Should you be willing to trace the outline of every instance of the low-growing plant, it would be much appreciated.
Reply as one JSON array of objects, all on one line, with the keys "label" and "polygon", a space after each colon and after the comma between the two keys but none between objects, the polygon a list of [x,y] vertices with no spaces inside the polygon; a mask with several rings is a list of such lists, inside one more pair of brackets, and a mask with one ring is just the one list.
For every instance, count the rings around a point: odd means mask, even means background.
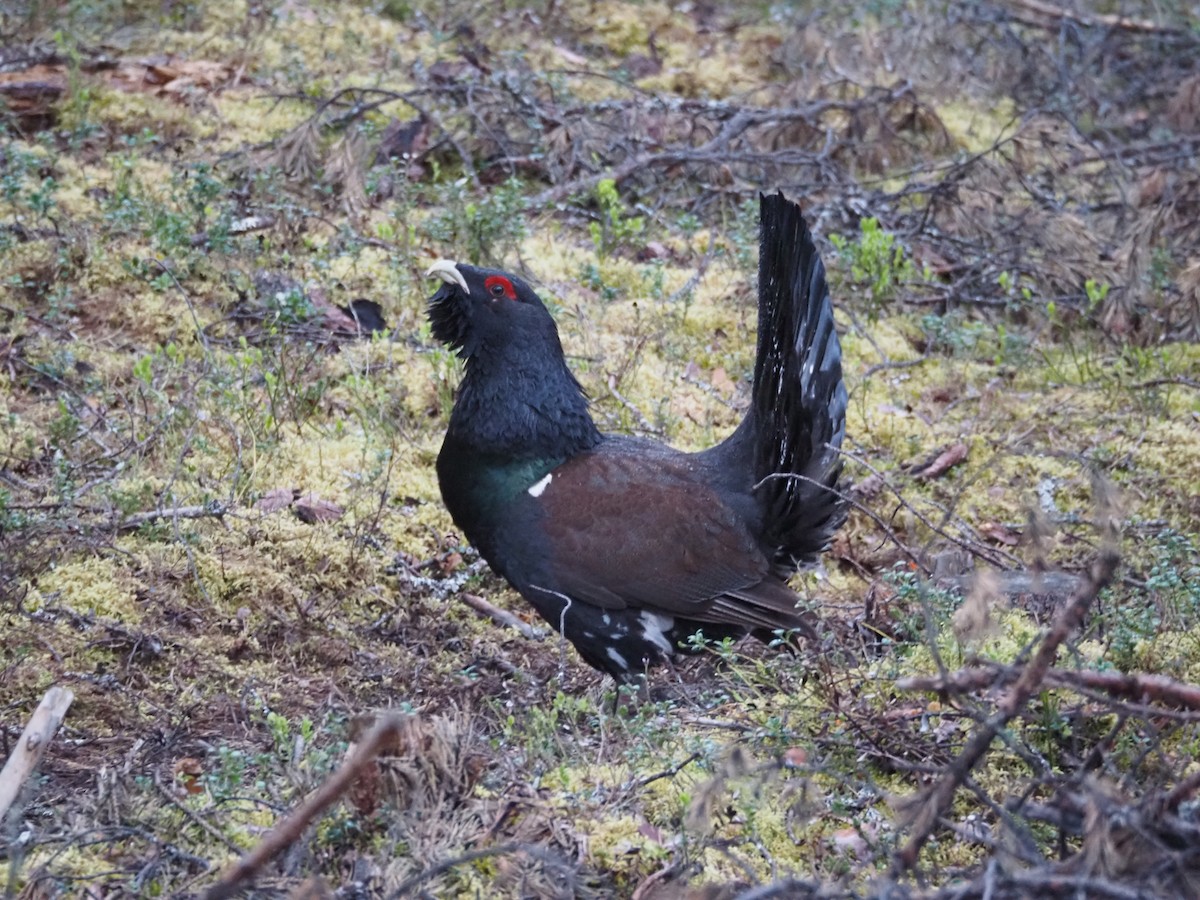
[{"label": "low-growing plant", "polygon": [[432,343],[431,325],[425,320],[419,325],[418,333],[421,340],[429,348],[424,354],[430,365],[437,406],[437,412],[441,415],[448,415],[454,403],[456,389],[462,365],[455,353],[439,343]]},{"label": "low-growing plant", "polygon": [[1019,331],[1010,329],[1004,322],[989,322],[971,319],[968,312],[961,310],[951,310],[943,314],[928,314],[921,317],[920,324],[926,336],[927,352],[970,358],[986,358],[997,366],[1019,361],[1029,349],[1029,340]]},{"label": "low-growing plant", "polygon": [[473,195],[466,177],[440,185],[434,207],[435,211],[422,225],[427,236],[446,245],[440,249],[443,254],[477,264],[501,263],[525,236],[525,219],[523,215],[523,186],[519,179],[511,178],[479,197]]},{"label": "low-growing plant", "polygon": [[1097,310],[1105,301],[1109,293],[1111,286],[1106,283],[1099,282],[1093,279],[1087,279],[1084,286],[1087,300],[1087,311],[1089,315],[1094,314]]},{"label": "low-growing plant", "polygon": [[1172,630],[1188,630],[1200,622],[1200,546],[1195,535],[1168,529],[1158,535],[1151,546],[1152,562],[1146,577],[1146,587],[1161,613],[1162,621]]},{"label": "low-growing plant", "polygon": [[938,588],[923,579],[919,573],[906,567],[898,566],[884,573],[883,579],[896,593],[891,607],[900,614],[898,634],[901,640],[907,639],[916,644],[925,643],[931,634],[935,634],[948,627],[951,617],[960,605],[961,599],[957,592]]},{"label": "low-growing plant", "polygon": [[606,281],[600,266],[592,262],[586,262],[581,265],[578,275],[579,279],[583,285],[598,293],[601,298],[606,301],[611,301],[619,299],[621,295],[621,290]]},{"label": "low-growing plant", "polygon": [[611,255],[619,249],[628,246],[642,235],[645,228],[644,217],[629,214],[613,179],[603,179],[596,185],[595,198],[599,210],[598,219],[589,224],[589,232],[598,257],[602,259]]},{"label": "low-growing plant", "polygon": [[851,241],[840,235],[830,234],[829,239],[841,258],[849,264],[851,277],[857,283],[865,287],[868,293],[868,313],[873,321],[906,283],[913,281],[916,276],[915,267],[893,234],[882,229],[878,220],[873,217],[866,217],[860,221],[860,233],[857,240]]}]

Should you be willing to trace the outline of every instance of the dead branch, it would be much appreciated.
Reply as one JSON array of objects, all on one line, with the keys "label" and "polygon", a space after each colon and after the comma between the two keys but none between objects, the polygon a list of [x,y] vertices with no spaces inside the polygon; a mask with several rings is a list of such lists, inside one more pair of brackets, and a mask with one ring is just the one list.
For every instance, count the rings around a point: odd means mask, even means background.
[{"label": "dead branch", "polygon": [[782,162],[785,156],[793,156],[792,163],[803,157],[814,163],[821,157],[819,153],[795,155],[796,151],[734,151],[731,144],[754,126],[800,121],[815,121],[829,111],[855,112],[867,104],[891,103],[912,94],[911,85],[904,84],[862,101],[819,100],[800,108],[784,109],[764,109],[723,104],[710,105],[706,112],[728,115],[727,119],[716,135],[698,147],[677,145],[663,150],[635,154],[609,169],[576,178],[553,187],[533,197],[527,205],[531,208],[544,208],[561,202],[572,196],[591,193],[602,179],[611,179],[619,184],[626,179],[647,169],[666,168],[687,163],[719,165],[735,162]]},{"label": "dead branch", "polygon": [[694,752],[680,762],[665,770],[638,779],[631,784],[627,785],[627,789],[632,788],[641,789],[656,781],[666,778],[673,778],[687,766],[701,758],[701,753]]},{"label": "dead branch", "polygon": [[661,438],[664,430],[653,425],[642,411],[617,389],[618,376],[610,374],[606,380],[606,385],[610,393],[636,420],[643,433],[654,435]]},{"label": "dead branch", "polygon": [[384,747],[401,736],[404,720],[399,715],[389,715],[380,719],[339,769],[331,776],[299,806],[262,839],[256,847],[226,869],[218,881],[204,895],[205,900],[225,900],[232,897],[247,884],[252,881],[269,861],[295,843],[313,820],[347,791],[363,770],[379,753]]},{"label": "dead branch", "polygon": [[946,811],[959,787],[986,752],[1000,731],[1016,716],[1044,682],[1061,645],[1082,623],[1084,614],[1113,576],[1119,559],[1115,550],[1106,547],[1092,565],[1087,580],[1059,612],[1050,630],[993,714],[979,726],[957,758],[925,796],[908,842],[899,850],[893,862],[893,875],[913,868],[923,846]]},{"label": "dead branch", "polygon": [[[1045,672],[1045,684],[1055,687],[1083,689],[1103,692],[1110,695],[1140,702],[1154,702],[1175,708],[1200,711],[1200,686],[1180,682],[1165,676],[1051,668]],[[903,691],[934,691],[939,693],[960,694],[997,686],[1013,680],[1015,673],[1011,668],[993,665],[979,668],[964,669],[946,676],[919,676],[897,680],[895,687]]]},{"label": "dead branch", "polygon": [[1168,385],[1179,385],[1193,388],[1200,389],[1200,380],[1193,379],[1182,376],[1157,378],[1129,385],[1130,389],[1145,389]]},{"label": "dead branch", "polygon": [[658,893],[660,885],[668,882],[673,877],[679,873],[681,866],[677,863],[669,863],[643,879],[637,886],[631,896],[631,900],[646,900]]},{"label": "dead branch", "polygon": [[1200,768],[1182,780],[1165,798],[1163,807],[1166,812],[1175,813],[1180,805],[1191,798],[1200,788]]},{"label": "dead branch", "polygon": [[[1150,20],[1136,19],[1118,15],[1094,13],[1081,13],[1036,0],[1008,0],[1008,6],[1015,7],[1012,12],[1020,17],[1021,21],[1040,27],[1058,27],[1064,20],[1085,27],[1116,29],[1143,33],[1176,34],[1180,33],[1179,29],[1161,25]],[[1018,15],[1022,12],[1028,14],[1029,18]]]},{"label": "dead branch", "polygon": [[56,686],[49,689],[44,695],[0,773],[0,820],[1,822],[19,795],[22,787],[36,769],[64,718],[73,700],[73,692],[68,688]]},{"label": "dead branch", "polygon": [[494,605],[480,596],[464,592],[460,596],[464,603],[474,610],[489,617],[498,624],[515,629],[528,639],[540,641],[544,639],[546,635],[544,631],[528,624],[513,614]]},{"label": "dead branch", "polygon": [[[1020,562],[1013,555],[1004,551],[988,547],[979,542],[952,534],[944,526],[935,523],[912,503],[880,470],[867,461],[863,455],[841,448],[839,453],[861,465],[879,479],[880,485],[886,487],[895,497],[899,504],[916,518],[919,522],[933,533],[956,545],[975,558],[981,559],[998,568],[1003,569],[1006,561],[1010,564]],[[929,566],[918,560],[916,556],[899,542],[898,538],[888,529],[889,535],[896,543],[926,575],[932,574]],[[873,513],[867,513],[879,524],[883,524],[882,519]],[[855,504],[858,509],[866,511],[864,507]],[[961,522],[965,530],[971,530]]]},{"label": "dead branch", "polygon": [[968,900],[972,898],[1043,897],[1085,897],[1110,900],[1144,900],[1148,895],[1140,889],[1127,887],[1107,878],[1063,874],[1053,870],[1042,869],[1025,872],[1004,872],[990,865],[984,874],[969,886],[957,885],[939,891],[929,896],[938,900]]},{"label": "dead branch", "polygon": [[163,519],[177,519],[222,518],[230,511],[222,504],[215,502],[202,506],[183,506],[152,510],[132,514],[116,524],[117,530],[122,532],[135,530],[147,524]]}]

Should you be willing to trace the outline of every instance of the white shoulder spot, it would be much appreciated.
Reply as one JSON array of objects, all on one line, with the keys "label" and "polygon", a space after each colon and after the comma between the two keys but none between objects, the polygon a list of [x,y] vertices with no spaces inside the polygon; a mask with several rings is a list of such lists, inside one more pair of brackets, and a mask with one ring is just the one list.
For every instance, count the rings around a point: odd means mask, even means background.
[{"label": "white shoulder spot", "polygon": [[530,496],[537,498],[541,496],[551,482],[553,477],[552,473],[547,473],[544,477],[529,487],[527,491]]}]

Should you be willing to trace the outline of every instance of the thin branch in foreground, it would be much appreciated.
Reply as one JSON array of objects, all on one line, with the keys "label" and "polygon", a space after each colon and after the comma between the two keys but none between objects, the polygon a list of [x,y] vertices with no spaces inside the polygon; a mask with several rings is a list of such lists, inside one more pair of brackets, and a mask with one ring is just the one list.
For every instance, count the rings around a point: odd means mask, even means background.
[{"label": "thin branch in foreground", "polygon": [[[1181,29],[1163,25],[1148,19],[1139,19],[1118,15],[1094,13],[1083,13],[1037,0],[1008,0],[1008,4],[1014,14],[1023,21],[1036,26],[1059,28],[1064,21],[1085,27],[1115,29],[1144,33],[1179,34]],[[1023,12],[1029,14],[1029,18],[1018,15]]]},{"label": "thin branch in foreground", "polygon": [[1177,812],[1180,805],[1191,798],[1200,788],[1200,768],[1182,780],[1167,796],[1164,802],[1164,810],[1171,813]]},{"label": "thin branch in foreground", "polygon": [[1099,593],[1111,580],[1120,557],[1113,548],[1105,548],[1091,566],[1087,579],[1058,614],[1050,630],[998,706],[997,711],[981,724],[957,758],[923,798],[909,840],[897,853],[892,866],[893,876],[914,867],[921,850],[940,820],[949,809],[955,793],[1004,727],[1014,718],[1043,684],[1062,644],[1082,623],[1084,615]]},{"label": "thin branch in foreground", "polygon": [[662,438],[664,430],[652,424],[641,410],[621,393],[617,387],[617,377],[610,375],[607,380],[606,385],[612,396],[626,409],[634,416],[643,432]]},{"label": "thin branch in foreground", "polygon": [[[1114,697],[1141,702],[1153,702],[1179,709],[1200,711],[1200,686],[1174,680],[1165,676],[1148,674],[1133,674],[1052,668],[1046,671],[1045,683],[1051,686],[1104,692]],[[897,680],[895,688],[902,691],[935,691],[941,693],[960,694],[991,687],[1011,679],[1012,670],[1004,667],[989,666],[961,670],[946,676],[917,676]]]},{"label": "thin branch in foreground", "polygon": [[400,736],[404,723],[403,717],[389,714],[379,720],[341,767],[291,813],[273,828],[254,848],[228,867],[217,882],[204,894],[204,900],[228,900],[255,878],[266,864],[297,841],[312,821],[346,792],[366,766],[371,763],[383,748]]},{"label": "thin branch in foreground", "polygon": [[1162,386],[1173,385],[1177,385],[1200,389],[1200,380],[1189,378],[1182,376],[1156,378],[1130,385],[1128,386],[1132,389],[1147,389]]},{"label": "thin branch in foreground", "polygon": [[666,778],[672,778],[693,762],[699,760],[702,755],[698,752],[694,752],[680,762],[667,769],[638,779],[630,783],[627,788],[641,789],[656,781]]}]

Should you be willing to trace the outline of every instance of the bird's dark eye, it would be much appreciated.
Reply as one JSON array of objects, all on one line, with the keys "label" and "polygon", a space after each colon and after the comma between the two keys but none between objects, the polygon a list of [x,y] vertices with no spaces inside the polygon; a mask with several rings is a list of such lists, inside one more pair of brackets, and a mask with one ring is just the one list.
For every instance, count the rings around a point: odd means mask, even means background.
[{"label": "bird's dark eye", "polygon": [[484,285],[486,290],[493,296],[498,298],[505,297],[511,300],[517,300],[517,296],[511,281],[506,277],[499,275],[493,275],[486,278]]}]

